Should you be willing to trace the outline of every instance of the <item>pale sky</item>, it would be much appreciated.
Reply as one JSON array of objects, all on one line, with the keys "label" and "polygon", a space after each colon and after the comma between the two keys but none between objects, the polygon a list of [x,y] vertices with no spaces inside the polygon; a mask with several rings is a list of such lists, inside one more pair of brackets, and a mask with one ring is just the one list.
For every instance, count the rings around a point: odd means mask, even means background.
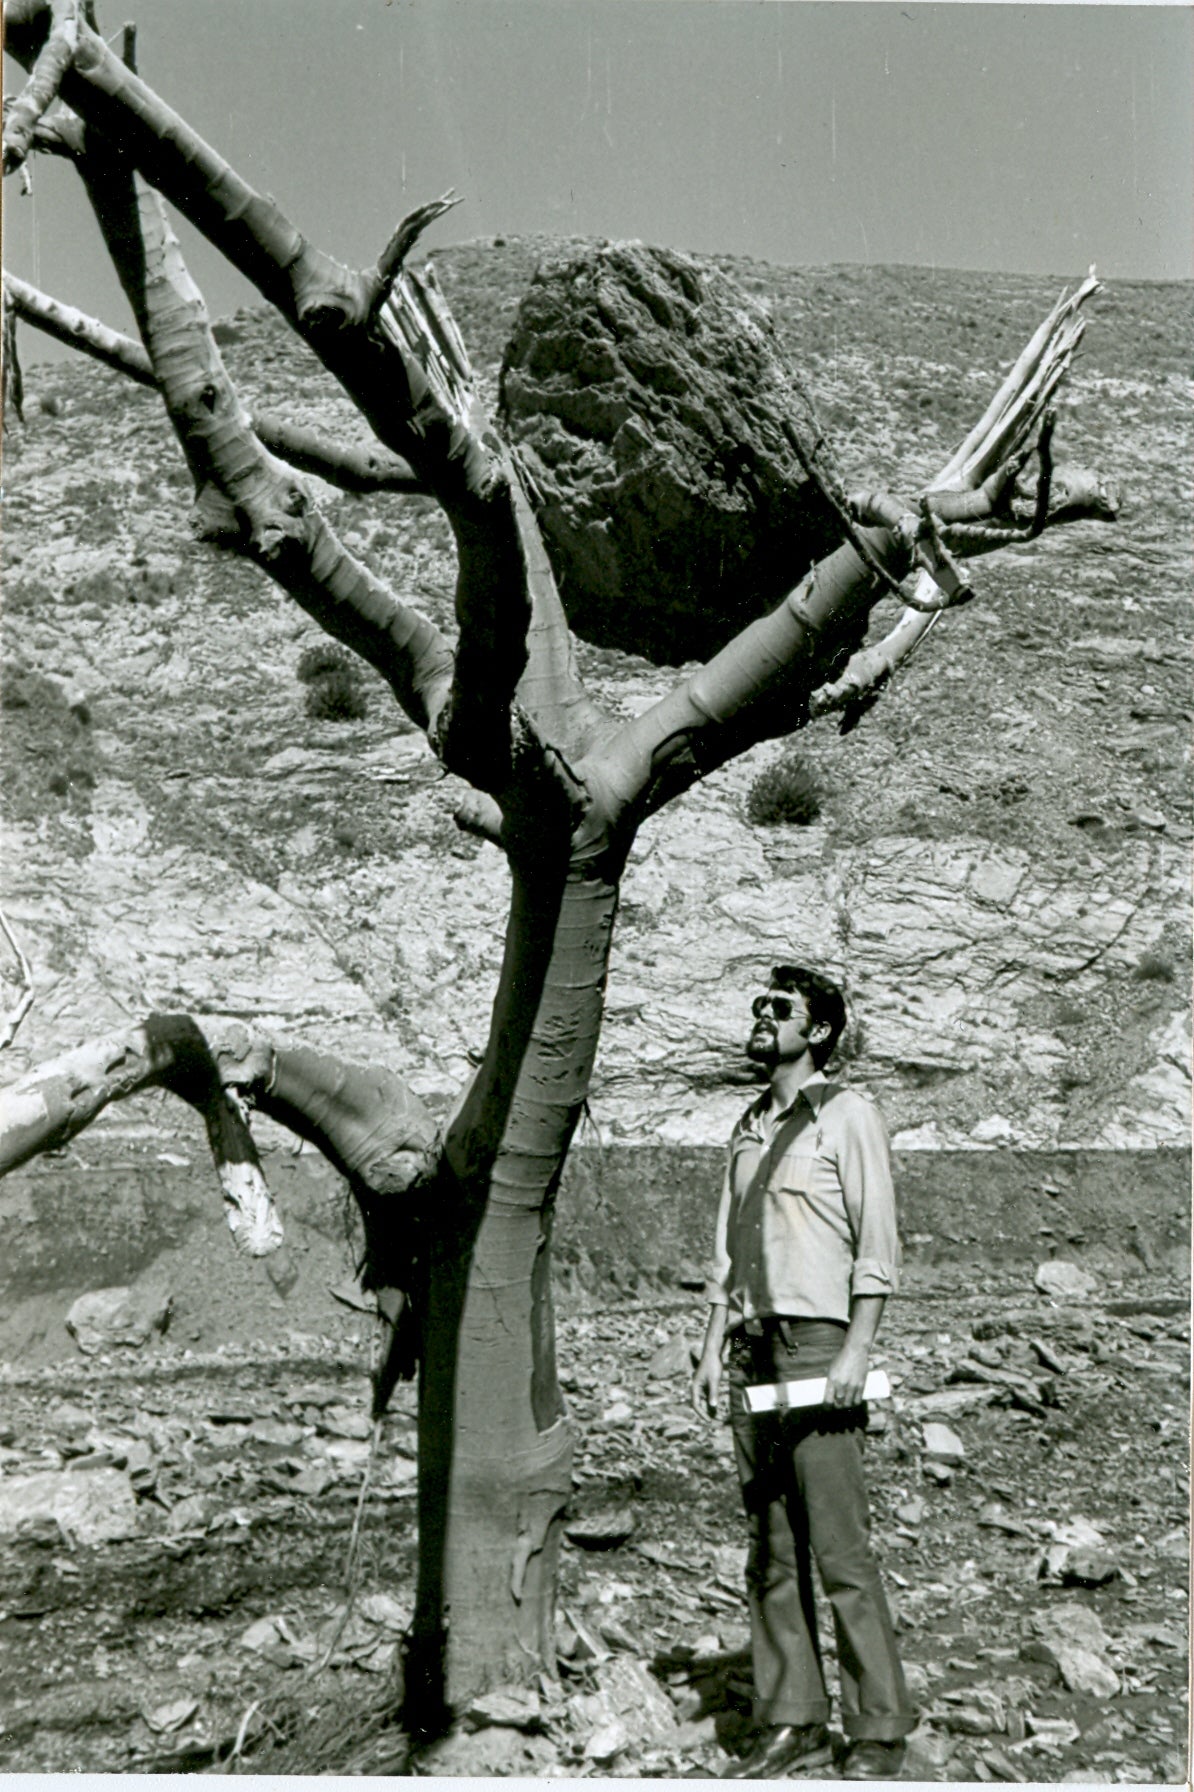
[{"label": "pale sky", "polygon": [[[601,234],[808,266],[839,262],[904,263],[1076,276],[1094,262],[1104,279],[1192,277],[1191,173],[1194,168],[1194,10],[1181,6],[908,4],[842,0],[133,0],[100,0],[101,26],[116,33],[126,15],[138,20],[140,72],[256,185],[272,192],[308,236],[344,260],[372,262],[399,215],[452,185],[466,202],[429,234],[428,243],[529,232]],[[5,182],[5,258],[17,273],[125,329],[129,320],[70,169],[38,161],[32,199]],[[255,296],[216,256],[183,234],[190,261],[216,316]],[[41,352],[24,331],[24,354]]]}]

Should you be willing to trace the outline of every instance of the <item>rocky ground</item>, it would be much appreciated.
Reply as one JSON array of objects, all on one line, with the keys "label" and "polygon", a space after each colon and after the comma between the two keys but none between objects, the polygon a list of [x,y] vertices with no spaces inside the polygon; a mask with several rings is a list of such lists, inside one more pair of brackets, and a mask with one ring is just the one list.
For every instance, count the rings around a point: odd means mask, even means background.
[{"label": "rocky ground", "polygon": [[[378,1708],[410,1612],[413,1570],[413,1406],[403,1389],[375,1448],[365,1407],[366,1333],[355,1342],[292,1333],[275,1348],[108,1350],[47,1371],[6,1371],[0,1444],[0,1766],[21,1772],[271,1769],[283,1731]],[[872,1409],[868,1448],[877,1540],[922,1721],[911,1742],[910,1779],[1182,1783],[1186,1777],[1189,1293],[1177,1279],[1157,1276],[1150,1292],[1053,1264],[1045,1277],[917,1272],[890,1311],[881,1351],[895,1395]],[[455,1737],[416,1763],[424,1774],[719,1776],[745,1741],[749,1674],[741,1525],[727,1427],[700,1422],[687,1407],[687,1373],[701,1325],[695,1300],[572,1312],[560,1326],[561,1371],[580,1437],[558,1625],[559,1675],[530,1690],[491,1691]],[[394,1740],[374,1739],[374,1770],[402,1769]]]}]

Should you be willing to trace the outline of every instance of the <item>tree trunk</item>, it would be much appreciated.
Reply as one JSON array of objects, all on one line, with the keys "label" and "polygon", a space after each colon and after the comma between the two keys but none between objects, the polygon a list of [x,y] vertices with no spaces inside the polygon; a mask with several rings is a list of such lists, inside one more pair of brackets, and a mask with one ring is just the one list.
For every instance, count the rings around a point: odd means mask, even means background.
[{"label": "tree trunk", "polygon": [[617,893],[616,883],[574,866],[564,885],[543,985],[496,1157],[482,1186],[461,1191],[473,1242],[462,1251],[459,1228],[444,1236],[427,1273],[420,1383],[419,1589],[406,1667],[406,1717],[413,1728],[429,1733],[451,1706],[488,1684],[525,1679],[531,1665],[554,1670],[554,1594],[563,1515],[571,1484],[572,1437],[556,1375],[550,1272],[550,1236],[555,1197],[571,1137],[584,1103],[597,1044]]}]

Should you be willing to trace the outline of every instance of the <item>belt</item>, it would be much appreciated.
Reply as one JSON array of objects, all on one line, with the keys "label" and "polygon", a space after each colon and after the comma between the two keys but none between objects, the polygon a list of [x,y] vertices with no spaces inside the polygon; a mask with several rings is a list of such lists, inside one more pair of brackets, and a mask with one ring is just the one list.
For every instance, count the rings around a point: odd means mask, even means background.
[{"label": "belt", "polygon": [[797,1322],[791,1318],[778,1316],[769,1316],[761,1318],[750,1318],[745,1320],[740,1328],[746,1337],[755,1339],[771,1336],[777,1333],[786,1339],[790,1328]]}]

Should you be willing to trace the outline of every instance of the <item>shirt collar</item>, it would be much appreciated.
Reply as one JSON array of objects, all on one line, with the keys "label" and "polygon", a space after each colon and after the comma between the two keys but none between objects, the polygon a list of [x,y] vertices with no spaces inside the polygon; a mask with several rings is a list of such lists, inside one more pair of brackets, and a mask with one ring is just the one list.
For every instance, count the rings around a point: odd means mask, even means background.
[{"label": "shirt collar", "polygon": [[[818,1070],[801,1084],[791,1102],[774,1115],[774,1125],[778,1124],[793,1113],[802,1098],[807,1102],[814,1116],[818,1116],[828,1092],[829,1084],[823,1072]],[[745,1116],[747,1124],[757,1128],[770,1098],[770,1090],[765,1090],[752,1105]]]}]

